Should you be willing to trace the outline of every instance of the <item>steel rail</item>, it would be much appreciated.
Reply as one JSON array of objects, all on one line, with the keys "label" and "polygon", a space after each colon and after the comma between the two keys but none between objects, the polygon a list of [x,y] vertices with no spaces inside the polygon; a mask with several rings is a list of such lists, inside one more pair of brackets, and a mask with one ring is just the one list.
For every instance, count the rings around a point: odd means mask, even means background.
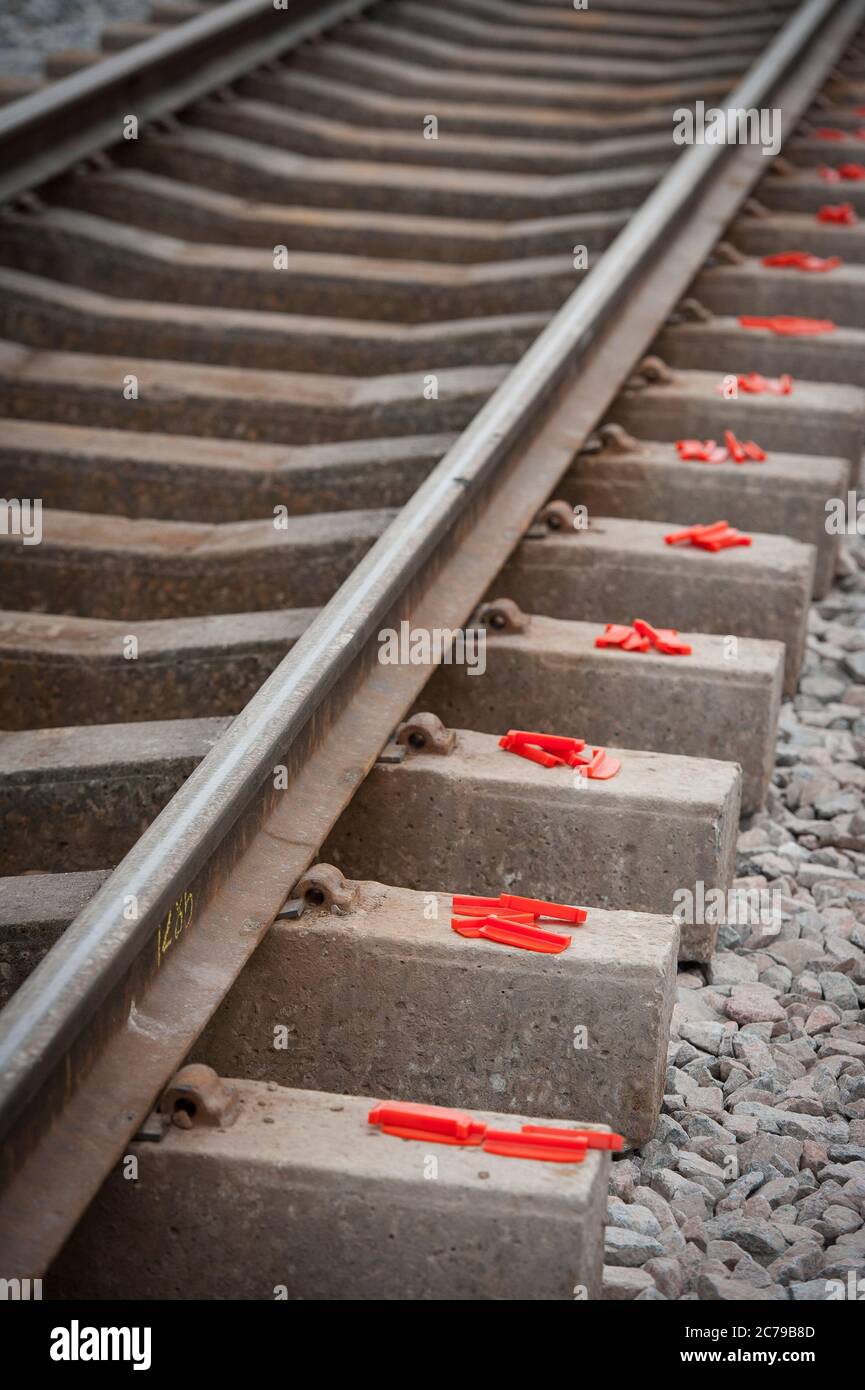
[{"label": "steel rail", "polygon": [[[376,632],[405,616],[420,626],[454,626],[465,620],[645,347],[766,165],[760,151],[748,146],[703,146],[684,153],[639,212],[293,649],[0,1015],[0,1119],[6,1138],[8,1187],[0,1200],[6,1266],[23,1275],[43,1269],[170,1074],[211,1015],[399,719],[427,680],[425,668],[377,666]],[[785,116],[796,120],[865,12],[865,0],[807,0],[728,100],[730,107],[763,106],[799,56],[805,55],[782,93]],[[181,928],[161,969],[152,960],[168,912],[191,891],[195,904],[191,929]],[[274,791],[272,773],[277,763],[288,767],[288,790]]]},{"label": "steel rail", "polygon": [[293,48],[369,7],[373,0],[292,0],[291,9],[276,9],[272,0],[227,0],[212,11],[185,22],[0,108],[0,202],[30,190],[123,138],[123,117],[134,113],[141,126],[172,114],[261,64],[278,59]]}]

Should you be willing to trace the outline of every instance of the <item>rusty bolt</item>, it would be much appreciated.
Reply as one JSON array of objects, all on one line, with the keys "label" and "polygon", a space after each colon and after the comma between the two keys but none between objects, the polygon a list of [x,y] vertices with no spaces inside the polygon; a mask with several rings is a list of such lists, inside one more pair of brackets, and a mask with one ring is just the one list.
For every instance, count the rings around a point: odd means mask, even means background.
[{"label": "rusty bolt", "polygon": [[581,454],[589,454],[598,453],[606,449],[615,453],[626,453],[635,451],[639,449],[639,441],[625,430],[622,426],[612,422],[604,424],[596,431],[587,438],[581,450]]},{"label": "rusty bolt", "polygon": [[239,1098],[235,1090],[227,1085],[211,1067],[203,1064],[191,1064],[180,1069],[166,1088],[160,1101],[159,1110],[175,1125],[183,1129],[203,1126],[226,1128],[234,1122],[239,1112]]},{"label": "rusty bolt", "polygon": [[310,867],[294,888],[293,893],[295,897],[304,898],[310,906],[324,906],[330,911],[338,914],[350,910],[354,902],[357,891],[356,884],[347,881],[339,869],[333,865],[326,863],[319,863]]},{"label": "rusty bolt", "polygon": [[712,260],[718,264],[735,265],[741,265],[746,261],[746,257],[730,242],[723,240],[717,243],[712,252]]},{"label": "rusty bolt", "polygon": [[708,309],[697,299],[693,297],[688,297],[679,303],[678,312],[684,322],[710,322],[713,317],[712,312]]},{"label": "rusty bolt", "polygon": [[674,379],[673,374],[665,362],[656,355],[651,355],[644,358],[638,365],[633,376],[626,383],[628,389],[642,389],[651,384],[670,384]]},{"label": "rusty bolt", "polygon": [[543,525],[549,530],[553,531],[572,530],[574,525],[574,510],[570,503],[560,499],[556,499],[546,504],[537,515],[536,524]]},{"label": "rusty bolt", "polygon": [[516,633],[525,631],[529,624],[529,616],[524,613],[515,602],[509,598],[500,598],[490,602],[481,604],[478,610],[475,621],[480,626],[502,633]]},{"label": "rusty bolt", "polygon": [[407,753],[414,751],[448,756],[454,750],[457,735],[451,730],[447,729],[435,714],[423,712],[413,715],[399,726],[396,735],[396,742],[406,748]]}]

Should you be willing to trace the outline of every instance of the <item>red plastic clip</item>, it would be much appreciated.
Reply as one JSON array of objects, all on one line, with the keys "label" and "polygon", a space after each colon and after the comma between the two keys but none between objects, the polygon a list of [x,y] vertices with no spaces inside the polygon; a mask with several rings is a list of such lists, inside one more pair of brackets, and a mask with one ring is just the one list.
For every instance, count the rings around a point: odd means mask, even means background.
[{"label": "red plastic clip", "polygon": [[500,905],[500,899],[491,897],[468,895],[460,895],[454,894],[452,898],[452,905],[454,909],[459,908],[474,911],[497,909]]},{"label": "red plastic clip", "polygon": [[603,748],[595,748],[590,762],[586,765],[576,767],[577,774],[592,780],[608,780],[617,774],[621,767],[621,761],[613,757]]},{"label": "red plastic clip", "polygon": [[664,628],[656,629],[643,619],[634,619],[634,628],[662,653],[670,655],[692,655],[692,647],[679,637],[678,630]]},{"label": "red plastic clip", "polygon": [[654,646],[661,654],[674,655],[690,655],[693,649],[678,636],[678,631],[673,629],[657,629],[644,620],[635,618],[633,628],[621,625],[607,624],[604,633],[595,639],[596,647],[603,648],[616,646],[625,651],[647,652]]},{"label": "red plastic clip", "polygon": [[756,316],[747,315],[738,317],[740,326],[747,329],[762,329],[780,336],[801,336],[821,334],[834,331],[836,326],[834,322],[829,320],[821,320],[799,316],[776,315],[772,316]]},{"label": "red plastic clip", "polygon": [[479,1146],[482,1142],[488,1126],[466,1112],[443,1107],[405,1102],[379,1102],[368,1112],[368,1123],[380,1126],[384,1133],[407,1139],[419,1139],[429,1142],[466,1146]]},{"label": "red plastic clip", "polygon": [[621,767],[620,761],[608,756],[605,749],[600,748],[587,749],[583,739],[515,730],[511,730],[499,739],[499,746],[506,751],[511,752],[547,767],[557,766],[568,766],[593,779],[606,780],[615,775]]},{"label": "red plastic clip", "polygon": [[557,736],[552,734],[517,730],[509,730],[505,736],[512,745],[521,746],[528,744],[537,746],[548,752],[563,757],[574,751],[581,751],[585,746],[585,739],[563,736]]},{"label": "red plastic clip", "polygon": [[828,183],[837,183],[843,181],[860,181],[865,179],[865,165],[857,162],[846,162],[834,167],[823,165],[818,166],[817,172],[822,179]]},{"label": "red plastic clip", "polygon": [[851,226],[857,224],[858,218],[850,202],[833,205],[829,204],[821,206],[816,216],[817,222]]},{"label": "red plastic clip", "polygon": [[713,440],[684,439],[676,441],[676,447],[680,458],[684,461],[698,461],[714,463],[720,463],[726,461],[726,451]]},{"label": "red plastic clip", "polygon": [[686,543],[713,552],[737,546],[751,546],[752,538],[732,527],[724,520],[708,525],[696,525],[663,537],[666,543],[671,545]]},{"label": "red plastic clip", "polygon": [[[778,395],[788,395],[792,393],[793,385],[793,378],[788,374],[783,374],[777,378],[768,378],[757,372],[739,374],[736,379],[739,390],[746,394],[761,394],[768,393]],[[724,391],[724,386],[722,382],[717,390]]]},{"label": "red plastic clip", "polygon": [[512,752],[524,758],[547,768],[566,765],[565,759],[545,751],[539,747],[527,743],[521,744],[512,743],[506,734],[499,741],[499,746],[506,751]]},{"label": "red plastic clip", "polygon": [[520,1131],[487,1129],[483,1142],[483,1152],[510,1157],[564,1163],[576,1163],[584,1161],[589,1147],[585,1137],[574,1132],[549,1129],[545,1132],[532,1132],[524,1125]]},{"label": "red plastic clip", "polygon": [[499,899],[485,898],[474,898],[467,895],[453,895],[452,906],[454,913],[461,917],[468,918],[484,918],[493,913],[498,916],[503,916],[511,920],[531,924],[535,921],[534,914],[517,912],[504,908]]},{"label": "red plastic clip", "polygon": [[744,442],[738,440],[732,430],[725,430],[724,437],[730,459],[737,464],[742,464],[749,460],[754,461],[765,461],[767,456],[764,450],[753,441],[749,440]]},{"label": "red plastic clip", "polygon": [[[469,920],[482,921],[493,915],[504,918],[515,923],[527,925],[535,925],[535,914],[514,912],[506,909],[497,904],[492,908],[479,908],[468,906],[461,907],[455,904],[454,909],[457,918],[451,918],[452,924],[458,919],[468,927]],[[468,930],[462,934],[469,935]]]},{"label": "red plastic clip", "polygon": [[491,914],[480,920],[451,918],[451,928],[460,935],[469,938],[481,938],[500,944],[540,953],[560,954],[570,946],[571,938],[566,935],[549,931],[533,925],[530,920],[518,920],[517,915],[497,915]]},{"label": "red plastic clip", "polygon": [[632,627],[619,624],[606,624],[604,634],[596,638],[595,645],[599,648],[622,646],[633,633]]},{"label": "red plastic clip", "polygon": [[540,899],[502,893],[499,900],[503,907],[519,911],[528,911],[539,917],[579,924],[585,921],[587,916],[586,910],[576,906],[556,903]]},{"label": "red plastic clip", "polygon": [[492,912],[497,915],[530,920],[539,917],[578,923],[586,919],[586,910],[576,906],[554,903],[544,900],[503,893],[496,898],[471,895],[452,894],[452,908],[460,915],[484,916]]},{"label": "red plastic clip", "polygon": [[382,1132],[399,1138],[466,1147],[483,1147],[485,1152],[496,1155],[541,1161],[574,1163],[583,1162],[589,1149],[619,1151],[625,1143],[621,1135],[586,1129],[524,1124],[519,1131],[495,1129],[467,1112],[444,1107],[406,1102],[377,1102],[368,1113],[368,1124],[381,1127]]},{"label": "red plastic clip", "polygon": [[762,264],[767,267],[774,268],[787,268],[796,269],[806,272],[828,272],[842,265],[841,257],[835,256],[825,258],[803,251],[790,251],[767,255],[762,258]]},{"label": "red plastic clip", "polygon": [[556,1135],[564,1134],[585,1140],[588,1148],[611,1151],[621,1151],[624,1146],[624,1137],[616,1133],[599,1131],[579,1128],[561,1129],[557,1127],[527,1124],[522,1126],[522,1133]]}]

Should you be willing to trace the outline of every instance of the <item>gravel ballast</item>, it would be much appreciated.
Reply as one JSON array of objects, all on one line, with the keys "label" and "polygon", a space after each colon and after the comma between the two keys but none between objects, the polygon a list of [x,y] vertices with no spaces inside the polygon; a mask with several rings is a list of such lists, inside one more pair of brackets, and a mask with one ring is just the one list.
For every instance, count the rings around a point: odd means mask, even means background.
[{"label": "gravel ballast", "polygon": [[141,22],[147,19],[150,8],[149,0],[4,0],[0,9],[0,73],[7,75],[35,76],[41,74],[45,54],[67,49],[99,49],[102,29],[106,24],[122,22]]},{"label": "gravel ballast", "polygon": [[605,1299],[824,1301],[856,1297],[857,1280],[865,1278],[865,748],[865,542],[855,537],[842,554],[842,570],[831,593],[811,609],[807,653],[796,697],[782,709],[775,771],[766,808],[741,825],[735,887],[750,894],[751,912],[731,912],[720,931],[718,952],[706,966],[680,967],[662,1115],[654,1138],[641,1149],[621,1156],[612,1166],[605,1256]]}]

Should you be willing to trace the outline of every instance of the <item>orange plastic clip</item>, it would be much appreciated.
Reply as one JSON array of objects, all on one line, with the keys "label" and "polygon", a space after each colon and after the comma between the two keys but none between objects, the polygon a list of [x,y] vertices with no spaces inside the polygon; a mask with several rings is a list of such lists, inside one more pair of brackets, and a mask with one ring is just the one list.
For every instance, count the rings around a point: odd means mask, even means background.
[{"label": "orange plastic clip", "polygon": [[526,759],[548,768],[565,765],[565,760],[534,745],[527,743],[519,744],[512,742],[506,734],[499,741],[499,746],[506,751],[512,752]]},{"label": "orange plastic clip", "polygon": [[585,921],[587,916],[586,910],[577,906],[561,904],[534,898],[502,893],[498,901],[502,907],[519,911],[529,911],[538,917],[580,924]]},{"label": "orange plastic clip", "polygon": [[466,1112],[444,1107],[406,1102],[386,1102],[378,1102],[368,1113],[368,1123],[380,1126],[383,1132],[398,1137],[445,1144],[477,1146],[482,1143],[487,1126]]},{"label": "orange plastic clip", "polygon": [[452,918],[451,928],[463,937],[481,938],[500,944],[540,953],[560,954],[571,945],[571,937],[548,931],[519,920],[514,916],[498,916],[492,914],[481,920]]},{"label": "orange plastic clip", "polygon": [[573,750],[580,750],[585,747],[585,740],[567,736],[558,736],[553,734],[515,730],[509,730],[505,736],[512,744],[520,747],[526,744],[536,745],[548,752],[563,756]]},{"label": "orange plastic clip", "polygon": [[624,1146],[624,1137],[616,1133],[577,1128],[563,1129],[552,1126],[545,1126],[528,1124],[522,1126],[523,1133],[554,1135],[560,1135],[564,1134],[585,1140],[588,1148],[611,1151],[621,1151]]},{"label": "orange plastic clip", "polygon": [[679,637],[677,629],[656,629],[643,619],[634,619],[634,628],[652,643],[660,652],[670,655],[692,655],[692,647]]},{"label": "orange plastic clip", "polygon": [[592,780],[609,780],[621,769],[621,761],[608,754],[605,748],[595,748],[590,762],[585,766],[576,767],[577,774]]},{"label": "orange plastic clip", "polygon": [[672,545],[686,542],[699,548],[714,552],[735,546],[751,546],[752,538],[732,527],[724,520],[708,525],[695,525],[679,532],[669,534],[664,537],[665,543]]},{"label": "orange plastic clip", "polygon": [[588,1147],[585,1138],[564,1130],[555,1131],[551,1130],[545,1133],[531,1132],[525,1126],[519,1131],[487,1129],[483,1142],[483,1152],[511,1157],[565,1163],[576,1163],[584,1161]]},{"label": "orange plastic clip", "polygon": [[823,223],[852,226],[857,224],[858,218],[851,203],[847,202],[839,204],[827,204],[820,207],[816,215],[816,221]]},{"label": "orange plastic clip", "polygon": [[837,256],[823,258],[812,253],[801,251],[789,251],[767,255],[762,258],[762,265],[771,268],[781,268],[796,269],[806,272],[827,272],[842,266],[842,259]]},{"label": "orange plastic clip", "polygon": [[782,315],[762,316],[742,315],[738,318],[740,326],[747,329],[762,329],[780,336],[792,336],[815,335],[835,331],[836,324],[830,320],[821,320],[802,316]]}]

